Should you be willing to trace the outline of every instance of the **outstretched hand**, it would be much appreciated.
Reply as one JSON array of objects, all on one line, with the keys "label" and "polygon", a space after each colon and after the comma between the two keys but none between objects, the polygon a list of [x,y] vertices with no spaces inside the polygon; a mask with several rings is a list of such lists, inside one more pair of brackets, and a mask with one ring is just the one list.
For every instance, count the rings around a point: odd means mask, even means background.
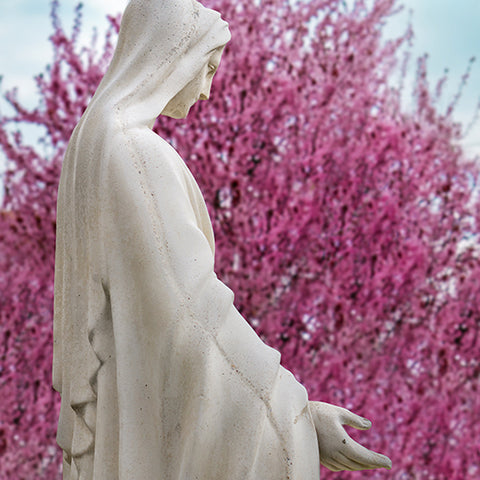
[{"label": "outstretched hand", "polygon": [[317,435],[320,454],[320,463],[332,471],[349,470],[360,470],[382,468],[390,469],[392,465],[391,460],[386,456],[367,449],[352,439],[346,432],[342,425],[347,425],[362,430],[367,430],[372,426],[370,421],[353,413],[346,409],[322,402],[308,402]]}]

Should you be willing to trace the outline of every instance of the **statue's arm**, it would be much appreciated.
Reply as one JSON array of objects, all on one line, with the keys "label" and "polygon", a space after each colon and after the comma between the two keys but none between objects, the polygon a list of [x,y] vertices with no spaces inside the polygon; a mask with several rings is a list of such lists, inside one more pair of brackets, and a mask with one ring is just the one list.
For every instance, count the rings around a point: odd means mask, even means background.
[{"label": "statue's arm", "polygon": [[[141,136],[120,146],[112,161],[112,171],[106,191],[106,207],[109,228],[107,234],[110,277],[114,324],[126,334],[116,334],[119,339],[128,339],[128,349],[132,349],[132,339],[142,335],[142,345],[149,345],[151,339],[166,341],[166,331],[174,338],[179,319],[183,317],[182,327],[192,336],[200,334],[197,325],[214,334],[217,342],[234,368],[242,371],[252,384],[271,385],[277,375],[279,354],[265,345],[233,307],[233,293],[215,276],[213,253],[208,241],[200,229],[178,163],[181,159],[150,135]],[[309,408],[317,436],[321,463],[332,470],[349,469],[390,468],[391,464],[388,458],[370,451],[353,441],[346,433],[342,425],[351,425],[357,428],[368,428],[364,420],[342,408],[316,402],[309,402]],[[144,346],[138,350],[138,355],[144,355]],[[231,319],[228,329],[222,326]]]}]

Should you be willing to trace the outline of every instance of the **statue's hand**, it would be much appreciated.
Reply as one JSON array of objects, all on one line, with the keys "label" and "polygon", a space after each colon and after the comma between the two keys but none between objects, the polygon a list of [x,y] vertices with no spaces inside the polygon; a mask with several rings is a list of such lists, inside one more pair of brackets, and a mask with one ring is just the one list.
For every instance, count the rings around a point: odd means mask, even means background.
[{"label": "statue's hand", "polygon": [[371,422],[343,408],[322,402],[309,402],[309,406],[317,434],[321,464],[333,471],[348,470],[360,470],[380,468],[390,469],[392,464],[389,458],[381,454],[369,450],[353,440],[346,432],[342,425],[348,425],[357,429],[366,430],[371,427]]}]

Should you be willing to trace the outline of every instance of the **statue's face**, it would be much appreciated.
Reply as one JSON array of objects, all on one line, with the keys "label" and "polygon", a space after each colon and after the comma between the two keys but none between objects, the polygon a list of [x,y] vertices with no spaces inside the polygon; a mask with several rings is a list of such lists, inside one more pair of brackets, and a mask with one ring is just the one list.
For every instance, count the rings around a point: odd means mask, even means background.
[{"label": "statue's face", "polygon": [[191,81],[178,93],[171,99],[161,113],[172,118],[179,119],[186,117],[191,107],[199,100],[208,100],[210,93],[211,86],[214,75],[219,65],[224,46],[212,51],[209,59],[196,77]]}]

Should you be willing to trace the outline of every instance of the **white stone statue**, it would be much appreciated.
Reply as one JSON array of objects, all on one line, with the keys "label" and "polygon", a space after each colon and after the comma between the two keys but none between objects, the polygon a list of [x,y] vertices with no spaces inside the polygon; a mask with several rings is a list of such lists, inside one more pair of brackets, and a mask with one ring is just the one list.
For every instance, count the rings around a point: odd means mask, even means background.
[{"label": "white stone statue", "polygon": [[62,399],[57,439],[64,452],[64,479],[99,480],[318,480],[320,462],[333,470],[390,467],[390,460],[355,443],[344,431],[342,423],[366,430],[371,423],[341,408],[308,400],[306,391],[280,363],[280,354],[263,343],[233,306],[233,294],[214,274],[214,237],[206,207],[197,183],[175,150],[151,130],[159,113],[181,119],[198,99],[208,99],[211,82],[231,33],[219,14],[191,0],[131,0],[124,14],[114,58],[95,95],[74,132],[65,157],[59,189],[55,287],[54,351],[53,382]]}]

